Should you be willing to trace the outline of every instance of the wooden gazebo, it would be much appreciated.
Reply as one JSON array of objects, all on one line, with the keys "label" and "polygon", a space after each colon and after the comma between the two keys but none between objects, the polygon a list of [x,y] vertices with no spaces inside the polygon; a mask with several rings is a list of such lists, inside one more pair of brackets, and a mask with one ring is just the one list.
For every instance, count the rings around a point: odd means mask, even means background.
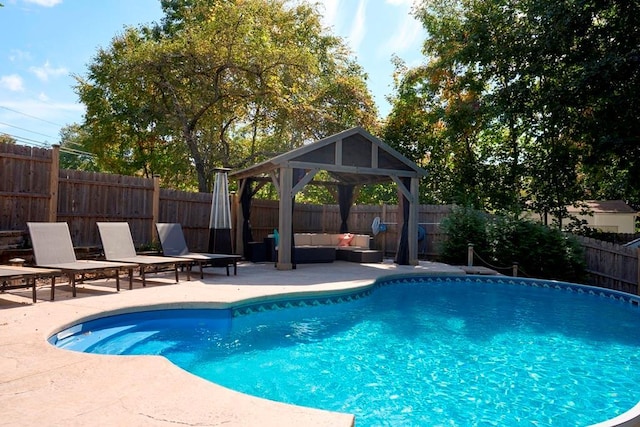
[{"label": "wooden gazebo", "polygon": [[246,234],[250,234],[248,219],[251,198],[253,194],[252,183],[259,178],[269,177],[279,195],[279,246],[277,268],[284,270],[293,268],[292,251],[281,249],[292,247],[292,218],[295,194],[312,181],[318,172],[324,169],[333,178],[338,189],[341,209],[347,204],[346,213],[352,203],[353,188],[358,185],[388,182],[395,182],[403,196],[400,201],[403,214],[403,224],[396,262],[414,265],[418,263],[418,226],[419,180],[426,172],[404,156],[360,127],[355,127],[301,147],[245,169],[229,173],[229,179],[238,180],[238,190],[243,208],[238,210],[244,227],[238,227],[239,239],[246,245]]}]

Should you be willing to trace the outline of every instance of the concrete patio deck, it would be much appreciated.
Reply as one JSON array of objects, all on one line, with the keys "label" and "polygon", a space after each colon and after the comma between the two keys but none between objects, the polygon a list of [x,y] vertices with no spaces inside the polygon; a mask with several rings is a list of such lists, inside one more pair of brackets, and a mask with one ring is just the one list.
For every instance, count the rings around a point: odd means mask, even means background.
[{"label": "concrete patio deck", "polygon": [[366,286],[378,277],[391,274],[466,274],[461,269],[438,263],[422,262],[417,266],[399,266],[388,261],[381,264],[358,264],[338,261],[331,264],[301,264],[296,270],[280,271],[271,264],[240,263],[237,276],[226,276],[223,269],[206,269],[205,280],[182,281],[175,285],[170,274],[148,277],[146,289],[136,280],[133,291],[124,288],[117,294],[114,280],[104,280],[78,285],[78,297],[72,298],[69,286],[60,283],[56,288],[56,300],[50,303],[48,285],[38,289],[38,303],[32,304],[30,289],[0,294],[0,421],[4,426],[36,426],[51,425],[82,426],[125,425],[166,426],[170,425],[227,426],[353,426],[354,416],[283,404],[242,394],[217,385],[185,372],[162,357],[154,356],[112,356],[78,353],[55,348],[46,341],[52,334],[83,319],[98,317],[104,312],[114,313],[131,310],[141,306],[161,307],[178,304],[183,307],[228,306],[242,300],[257,300],[275,295],[309,292],[321,292]]}]

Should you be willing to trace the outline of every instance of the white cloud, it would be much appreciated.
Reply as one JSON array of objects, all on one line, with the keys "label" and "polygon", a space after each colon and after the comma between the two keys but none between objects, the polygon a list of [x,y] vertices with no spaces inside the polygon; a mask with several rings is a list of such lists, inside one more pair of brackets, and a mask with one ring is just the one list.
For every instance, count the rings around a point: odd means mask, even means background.
[{"label": "white cloud", "polygon": [[391,38],[381,48],[381,53],[385,54],[392,53],[400,53],[412,49],[419,48],[420,44],[424,38],[424,32],[421,23],[412,16],[407,9],[407,12],[403,19],[398,24]]},{"label": "white cloud", "polygon": [[366,6],[367,0],[360,0],[358,6],[352,25],[352,28],[349,34],[348,40],[350,45],[353,50],[357,52],[363,40],[366,33]]},{"label": "white cloud", "polygon": [[30,67],[29,70],[33,73],[42,81],[48,81],[49,77],[53,76],[54,77],[68,74],[68,70],[63,67],[56,68],[52,68],[48,61],[41,67]]},{"label": "white cloud", "polygon": [[40,101],[47,102],[49,101],[49,97],[43,92],[41,92],[38,96],[38,98]]},{"label": "white cloud", "polygon": [[23,0],[27,3],[30,3],[45,7],[52,7],[58,4],[62,3],[62,0]]},{"label": "white cloud", "polygon": [[[85,111],[84,105],[71,102],[46,102],[33,98],[28,99],[12,100],[1,99],[0,103],[4,108],[0,109],[0,122],[11,124],[11,134],[42,143],[52,143],[58,140],[58,135],[61,128],[67,124],[78,123],[82,122]],[[15,128],[29,129],[29,131],[23,131]]]},{"label": "white cloud", "polygon": [[12,62],[20,61],[24,60],[27,61],[31,60],[31,54],[28,52],[23,51],[18,49],[12,49],[9,55],[9,60]]},{"label": "white cloud", "polygon": [[321,0],[317,2],[322,6],[319,9],[319,11],[322,16],[322,22],[325,27],[331,28],[336,31],[338,12],[340,8],[340,0]]},{"label": "white cloud", "polygon": [[413,6],[413,4],[418,0],[386,0],[386,3],[393,6]]},{"label": "white cloud", "polygon": [[16,74],[7,75],[0,77],[0,87],[6,88],[10,91],[17,92],[24,90],[23,81],[22,77]]}]

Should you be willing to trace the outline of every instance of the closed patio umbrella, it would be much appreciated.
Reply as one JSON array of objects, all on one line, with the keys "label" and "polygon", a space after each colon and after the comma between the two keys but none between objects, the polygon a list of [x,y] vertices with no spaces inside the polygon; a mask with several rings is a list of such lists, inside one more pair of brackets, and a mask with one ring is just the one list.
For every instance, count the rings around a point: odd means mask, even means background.
[{"label": "closed patio umbrella", "polygon": [[227,169],[221,169],[216,172],[216,176],[214,184],[210,220],[209,229],[210,233],[209,238],[208,253],[215,253],[232,254],[231,233],[231,219],[227,173]]}]

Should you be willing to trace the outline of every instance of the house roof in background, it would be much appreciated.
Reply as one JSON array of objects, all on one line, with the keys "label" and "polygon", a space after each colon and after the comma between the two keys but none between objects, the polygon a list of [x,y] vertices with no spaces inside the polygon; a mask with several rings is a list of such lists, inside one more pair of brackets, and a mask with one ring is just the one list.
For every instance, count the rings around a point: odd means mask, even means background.
[{"label": "house roof in background", "polygon": [[[605,200],[603,201],[589,200],[584,202],[587,206],[589,210],[595,213],[638,213],[628,205],[622,200]],[[580,213],[582,209],[581,207],[575,208],[577,207],[570,206],[566,209],[571,213]]]}]

